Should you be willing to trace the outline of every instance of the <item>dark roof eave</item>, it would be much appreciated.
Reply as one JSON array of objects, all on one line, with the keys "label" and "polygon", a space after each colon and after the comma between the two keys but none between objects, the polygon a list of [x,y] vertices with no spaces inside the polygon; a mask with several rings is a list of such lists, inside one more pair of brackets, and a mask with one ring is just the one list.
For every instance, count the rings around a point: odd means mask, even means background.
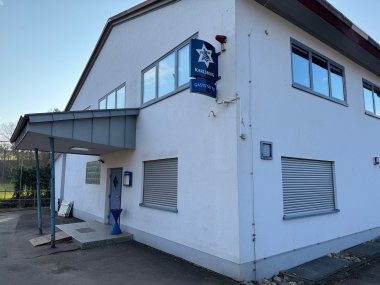
[{"label": "dark roof eave", "polygon": [[357,44],[380,60],[380,45],[373,39],[353,23],[345,16],[333,6],[325,0],[316,0],[312,1],[308,0],[297,0],[310,10],[317,14],[323,19],[328,22],[349,38]]},{"label": "dark roof eave", "polygon": [[10,139],[10,142],[13,144],[19,136],[22,131],[25,127],[28,121],[28,116],[26,115],[20,117],[16,127]]}]

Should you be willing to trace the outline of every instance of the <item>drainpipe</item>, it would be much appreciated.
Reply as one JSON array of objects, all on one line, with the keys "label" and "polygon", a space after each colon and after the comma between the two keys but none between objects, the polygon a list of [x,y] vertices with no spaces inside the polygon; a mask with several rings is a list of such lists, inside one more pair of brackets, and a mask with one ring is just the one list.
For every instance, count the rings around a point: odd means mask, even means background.
[{"label": "drainpipe", "polygon": [[252,113],[252,87],[253,89],[252,82],[252,66],[251,43],[251,36],[252,28],[248,36],[248,46],[249,80],[248,84],[249,90],[249,129],[250,151],[250,180],[252,192],[252,230],[253,252],[253,262],[254,280],[258,279],[257,278],[256,249],[256,232],[255,211],[254,178],[253,167],[254,155],[253,150],[254,146],[253,139]]},{"label": "drainpipe", "polygon": [[50,185],[51,183],[50,193],[51,191],[50,198],[50,202],[51,222],[51,248],[55,248],[55,171],[54,158],[55,154],[54,145],[54,138],[50,137],[50,166],[51,178]]},{"label": "drainpipe", "polygon": [[39,165],[39,163],[38,150],[39,149],[35,148],[35,154],[36,172],[36,184],[37,198],[38,216],[38,224],[39,234],[42,235],[42,218],[41,199],[40,178]]}]

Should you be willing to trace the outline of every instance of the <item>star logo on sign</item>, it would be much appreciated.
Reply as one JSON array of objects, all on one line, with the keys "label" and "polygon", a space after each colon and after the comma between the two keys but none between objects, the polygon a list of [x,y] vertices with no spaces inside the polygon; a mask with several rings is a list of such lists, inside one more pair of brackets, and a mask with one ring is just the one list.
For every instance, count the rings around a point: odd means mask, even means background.
[{"label": "star logo on sign", "polygon": [[212,59],[212,50],[208,50],[205,46],[204,43],[201,49],[197,49],[195,50],[199,53],[199,57],[198,62],[202,62],[205,63],[205,64],[208,69],[210,63],[214,63]]}]

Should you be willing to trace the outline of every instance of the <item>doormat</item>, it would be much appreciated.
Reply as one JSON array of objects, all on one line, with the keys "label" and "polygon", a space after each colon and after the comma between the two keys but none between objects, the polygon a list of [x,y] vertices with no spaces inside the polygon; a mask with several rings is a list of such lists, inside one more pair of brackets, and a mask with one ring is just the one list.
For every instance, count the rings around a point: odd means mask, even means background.
[{"label": "doormat", "polygon": [[78,231],[80,233],[87,233],[94,232],[97,230],[90,228],[80,228],[75,230]]}]

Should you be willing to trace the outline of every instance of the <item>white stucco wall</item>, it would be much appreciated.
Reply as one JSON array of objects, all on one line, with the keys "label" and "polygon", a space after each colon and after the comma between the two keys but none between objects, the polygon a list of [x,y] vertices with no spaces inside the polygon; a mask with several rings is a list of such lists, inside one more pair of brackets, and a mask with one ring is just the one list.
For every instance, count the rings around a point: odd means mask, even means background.
[{"label": "white stucco wall", "polygon": [[[101,218],[107,211],[107,169],[119,167],[133,172],[133,188],[122,188],[122,209],[121,224],[189,248],[239,264],[239,243],[236,162],[236,104],[225,105],[216,103],[214,99],[198,94],[192,94],[187,89],[166,99],[141,109],[137,121],[136,150],[113,153],[102,156],[105,162],[102,167],[101,185],[85,185],[85,164],[89,158],[71,155],[67,156],[67,168],[65,188],[65,199],[75,201],[74,212],[76,208]],[[126,86],[126,107],[140,107],[141,97],[141,71],[169,51],[194,34],[198,33],[200,39],[208,41],[219,49],[219,45],[214,38],[216,34],[226,35],[229,42],[234,43],[234,1],[195,1],[182,1],[121,24],[113,28],[71,110],[82,110],[90,105],[92,109],[96,109],[98,100],[110,91],[125,82]],[[178,157],[178,214],[139,206],[142,199],[143,161],[167,158]],[[220,58],[219,68],[222,79],[217,83],[219,100],[234,99],[235,49],[232,43]],[[209,114],[212,110],[216,117]]]},{"label": "white stucco wall", "polygon": [[[372,157],[380,155],[378,143],[380,136],[380,120],[364,114],[362,88],[362,77],[379,85],[380,79],[344,56],[292,24],[252,0],[239,1],[236,9],[237,15],[237,91],[242,98],[241,118],[246,122],[252,120],[253,142],[248,139],[239,143],[239,190],[241,235],[248,237],[252,235],[252,189],[254,189],[254,205],[257,240],[256,245],[256,256],[258,260],[319,243],[339,238],[378,227],[380,223],[376,210],[380,195],[378,188],[380,184],[380,169],[372,164]],[[281,171],[281,156],[334,161],[337,204],[340,213],[290,220],[283,220],[283,199]],[[324,99],[292,87],[290,39],[291,37],[331,59],[345,67],[345,73],[348,107]],[[260,141],[273,141],[273,160],[267,161],[260,159]],[[241,245],[250,250],[242,253],[242,260],[252,260],[253,254],[252,242],[241,237]],[[253,185],[249,185],[249,175],[253,164]],[[250,160],[251,142],[253,146],[252,165]],[[242,132],[249,133],[249,128],[242,126]]]},{"label": "white stucco wall", "polygon": [[60,193],[62,177],[61,172],[62,174],[62,155],[59,155],[55,160],[55,202],[57,206],[58,199],[60,198]]},{"label": "white stucco wall", "polygon": [[[137,120],[136,149],[102,155],[101,185],[85,185],[85,163],[98,157],[67,155],[64,200],[75,200],[74,210],[83,218],[107,222],[108,206],[108,169],[120,167],[133,173],[133,187],[122,187],[122,209],[121,224],[126,227],[236,264],[250,264],[244,270],[252,274],[252,260],[261,260],[380,226],[375,210],[380,194],[377,190],[380,180],[380,168],[372,166],[372,156],[380,156],[378,145],[380,120],[363,114],[362,77],[380,86],[379,78],[295,26],[251,0],[206,1],[194,0],[178,2],[123,23],[113,28],[71,110],[97,109],[99,99],[125,82],[126,87],[126,108],[138,108],[141,104],[141,71],[191,36],[197,33],[199,38],[208,41],[219,49],[219,44],[213,39],[217,33],[228,36],[226,51],[219,57],[219,72],[223,79],[217,82],[219,100],[227,100],[239,96],[240,100],[231,104],[218,104],[211,98],[198,94],[191,94],[187,89],[161,101],[141,109]],[[281,170],[281,156],[335,161],[336,202],[341,213],[284,221]],[[344,66],[345,72],[348,107],[315,96],[292,87],[290,41],[291,37]],[[143,161],[169,158],[178,157],[178,213],[169,212],[141,207],[143,186]],[[274,158],[270,161],[260,160],[260,141],[273,141]],[[220,266],[219,272],[235,277],[239,276]],[[189,251],[188,256],[181,256],[197,262]],[[217,268],[200,263],[207,268]],[[252,241],[256,233],[256,244]],[[212,110],[217,116],[209,115]]]}]

